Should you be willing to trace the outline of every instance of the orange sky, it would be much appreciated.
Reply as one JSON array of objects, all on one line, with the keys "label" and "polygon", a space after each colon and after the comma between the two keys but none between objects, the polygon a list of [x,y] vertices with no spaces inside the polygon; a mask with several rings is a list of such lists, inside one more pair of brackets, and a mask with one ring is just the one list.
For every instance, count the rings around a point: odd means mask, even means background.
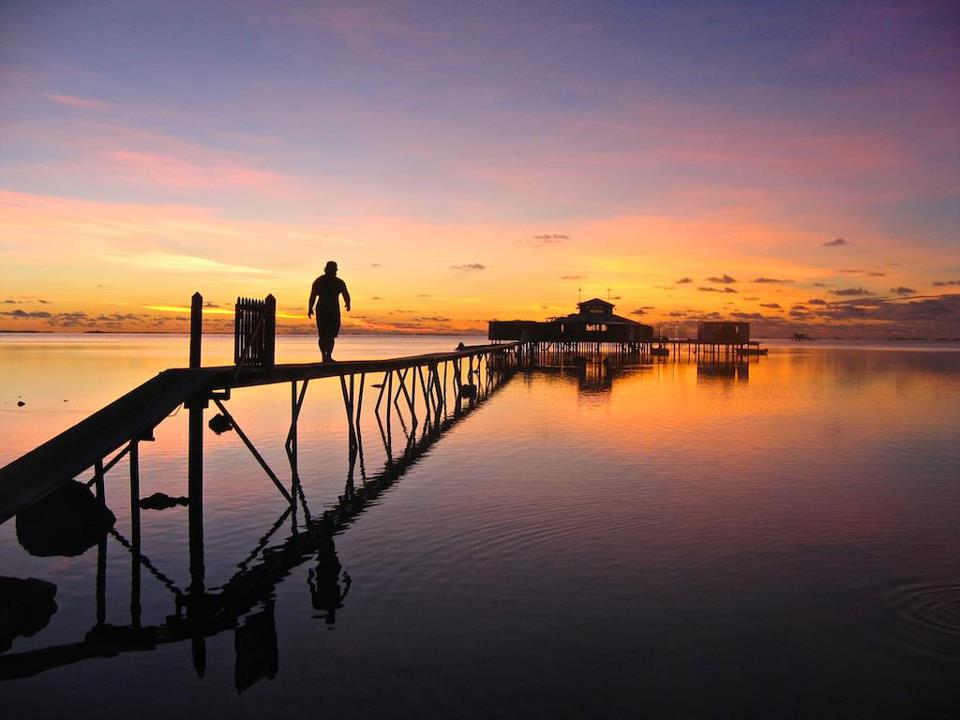
[{"label": "orange sky", "polygon": [[653,4],[645,17],[548,6],[534,20],[506,7],[489,14],[425,12],[418,3],[348,8],[310,4],[267,12],[257,3],[231,3],[186,29],[177,9],[107,3],[99,16],[41,5],[1,10],[9,34],[0,58],[0,330],[180,331],[194,290],[207,299],[209,328],[228,327],[235,296],[277,296],[282,329],[310,331],[305,305],[310,283],[329,258],[337,260],[355,301],[347,330],[407,332],[483,331],[488,318],[543,318],[572,311],[579,295],[610,297],[620,313],[655,325],[715,317],[750,319],[762,334],[785,336],[799,329],[824,335],[960,337],[960,149],[957,13],[940,4],[890,3],[842,10],[827,23],[816,12],[760,16],[743,5],[708,12]]}]

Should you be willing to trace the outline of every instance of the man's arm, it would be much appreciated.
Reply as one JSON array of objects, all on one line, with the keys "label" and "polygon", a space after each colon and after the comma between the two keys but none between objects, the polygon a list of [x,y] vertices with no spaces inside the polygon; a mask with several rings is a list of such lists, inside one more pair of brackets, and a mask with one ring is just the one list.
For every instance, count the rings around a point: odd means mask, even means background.
[{"label": "man's arm", "polygon": [[308,318],[313,316],[313,311],[314,305],[318,295],[317,288],[317,284],[316,279],[312,285],[308,303]]},{"label": "man's arm", "polygon": [[342,287],[342,294],[344,298],[345,304],[345,309],[349,312],[351,308],[351,301],[350,296],[345,283],[344,283]]}]

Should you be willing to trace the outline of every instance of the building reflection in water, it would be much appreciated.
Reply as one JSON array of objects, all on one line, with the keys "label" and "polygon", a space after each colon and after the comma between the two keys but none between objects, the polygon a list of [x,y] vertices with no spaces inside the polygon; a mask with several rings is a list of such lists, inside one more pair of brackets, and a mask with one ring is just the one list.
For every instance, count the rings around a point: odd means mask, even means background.
[{"label": "building reflection in water", "polygon": [[697,376],[698,382],[732,382],[745,383],[749,382],[749,363],[743,360],[711,361],[702,361],[697,364]]},{"label": "building reflection in water", "polygon": [[698,382],[729,382],[748,383],[750,364],[760,362],[760,357],[742,357],[728,353],[694,355],[682,353],[661,357],[652,357],[647,353],[629,352],[604,355],[584,355],[573,353],[551,353],[543,353],[538,359],[538,364],[528,372],[549,374],[576,381],[579,392],[586,395],[607,393],[612,390],[615,380],[658,365],[680,364],[696,367]]}]

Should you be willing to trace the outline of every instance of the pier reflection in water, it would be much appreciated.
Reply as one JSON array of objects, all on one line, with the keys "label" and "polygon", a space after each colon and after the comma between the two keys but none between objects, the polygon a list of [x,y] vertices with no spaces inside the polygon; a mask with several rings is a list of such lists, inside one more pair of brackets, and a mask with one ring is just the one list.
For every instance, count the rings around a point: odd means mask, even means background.
[{"label": "pier reflection in water", "polygon": [[[357,398],[353,377],[341,380],[348,414],[348,469],[344,489],[333,506],[314,515],[298,475],[294,437],[291,496],[295,501],[280,514],[238,566],[238,570],[222,587],[207,589],[205,571],[202,486],[192,485],[188,506],[190,583],[184,590],[150,560],[141,543],[138,443],[130,446],[131,539],[114,528],[104,529],[97,545],[97,567],[95,579],[96,621],[81,641],[25,652],[0,655],[0,681],[29,677],[62,665],[129,652],[151,650],[165,644],[190,641],[196,675],[204,677],[207,667],[206,639],[223,632],[234,631],[236,689],[242,692],[264,677],[272,678],[278,673],[279,657],[273,599],[275,588],[297,567],[310,561],[307,584],[314,617],[333,625],[353,582],[337,554],[335,537],[417,464],[434,444],[493,395],[514,374],[516,367],[485,360],[471,364],[465,383],[456,382],[457,392],[424,393],[418,405],[399,372],[395,394],[392,373],[384,379],[374,413],[386,462],[375,474],[367,475],[359,412],[363,393]],[[11,617],[23,618],[18,628],[11,628],[9,636],[30,635],[44,627],[55,610],[55,585],[32,579],[0,578],[0,592]],[[106,572],[110,538],[129,553],[131,565],[129,624],[107,623]],[[175,609],[160,626],[141,623],[142,571],[150,573],[168,590]],[[395,446],[394,424],[399,425],[399,446]],[[202,462],[202,458],[191,457],[191,463]],[[82,554],[85,547],[69,554]]]}]

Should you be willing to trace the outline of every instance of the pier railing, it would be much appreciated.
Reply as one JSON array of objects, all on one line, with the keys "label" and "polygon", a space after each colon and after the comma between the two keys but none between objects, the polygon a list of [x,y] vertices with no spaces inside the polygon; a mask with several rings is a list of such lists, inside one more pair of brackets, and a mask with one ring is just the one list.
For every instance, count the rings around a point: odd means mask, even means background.
[{"label": "pier railing", "polygon": [[276,300],[271,293],[263,300],[238,297],[235,307],[234,360],[236,366],[257,367],[273,367],[275,359],[276,312]]}]

